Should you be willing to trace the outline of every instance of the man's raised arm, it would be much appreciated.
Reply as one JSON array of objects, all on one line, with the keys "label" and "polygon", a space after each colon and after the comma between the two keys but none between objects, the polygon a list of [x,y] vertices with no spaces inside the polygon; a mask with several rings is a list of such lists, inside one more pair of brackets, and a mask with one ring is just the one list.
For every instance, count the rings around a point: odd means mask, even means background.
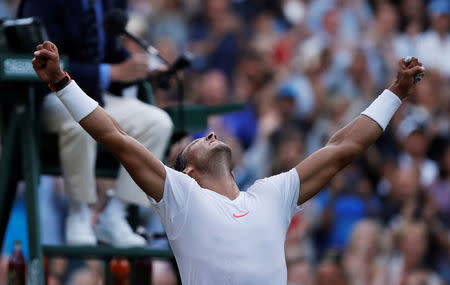
[{"label": "man's raised arm", "polygon": [[117,122],[108,114],[93,100],[82,91],[74,81],[66,78],[67,74],[60,69],[59,58],[57,47],[52,43],[47,41],[37,47],[33,61],[33,67],[38,76],[55,90],[58,97],[75,119],[97,142],[101,144],[119,160],[129,173],[138,186],[148,195],[157,201],[162,200],[166,173],[163,164],[142,145],[137,141],[125,133]]},{"label": "man's raised arm", "polygon": [[300,189],[298,201],[299,205],[310,199],[315,195],[331,180],[334,175],[363,153],[370,145],[374,143],[384,130],[400,105],[402,100],[408,96],[414,87],[414,77],[418,74],[423,72],[422,64],[414,57],[408,66],[403,59],[399,62],[399,69],[396,81],[386,90],[358,117],[346,126],[333,135],[325,147],[314,153],[295,167],[300,178]]}]

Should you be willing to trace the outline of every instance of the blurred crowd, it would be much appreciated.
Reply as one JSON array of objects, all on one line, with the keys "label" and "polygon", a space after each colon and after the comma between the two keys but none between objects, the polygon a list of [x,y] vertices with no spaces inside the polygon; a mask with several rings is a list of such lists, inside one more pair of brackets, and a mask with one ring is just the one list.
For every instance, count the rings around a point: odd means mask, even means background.
[{"label": "blurred crowd", "polygon": [[[391,284],[395,285],[418,284],[450,284],[450,0],[444,0],[313,0],[129,0],[129,30],[152,43],[170,62],[186,50],[194,55],[191,70],[185,74],[185,96],[188,103],[212,106],[232,102],[243,102],[245,107],[241,111],[208,118],[208,127],[233,148],[235,178],[242,191],[257,179],[287,171],[326,143],[332,134],[356,116],[394,80],[398,59],[409,55],[418,57],[426,69],[426,76],[417,86],[413,95],[401,107],[380,139],[359,159],[337,175],[320,194],[303,205],[303,210],[293,218],[286,240],[286,254],[288,269],[288,284]],[[176,104],[176,92],[155,87],[155,104],[164,107]],[[190,139],[204,135],[196,132],[173,145],[166,160],[169,164]],[[131,52],[141,52],[135,43],[123,41]]]},{"label": "blurred crowd", "polygon": [[[289,284],[444,284],[450,282],[450,70],[450,61],[444,59],[450,55],[450,2],[413,0],[395,1],[334,0],[298,1],[229,1],[225,0],[191,1],[146,1],[131,1],[132,20],[130,28],[151,40],[167,58],[171,59],[184,50],[190,50],[195,56],[193,71],[187,75],[187,99],[195,104],[216,105],[232,101],[245,102],[245,109],[239,112],[209,119],[209,128],[234,147],[235,178],[243,190],[256,179],[286,171],[326,143],[330,136],[362,111],[394,79],[399,58],[411,55],[418,57],[427,69],[426,78],[417,86],[415,94],[403,106],[379,141],[362,157],[343,171],[314,199],[305,203],[304,208],[293,220],[287,236],[286,245]],[[171,104],[170,97],[162,91],[157,97],[159,104]],[[142,26],[149,18],[152,24]],[[176,154],[181,146],[171,154]]]}]

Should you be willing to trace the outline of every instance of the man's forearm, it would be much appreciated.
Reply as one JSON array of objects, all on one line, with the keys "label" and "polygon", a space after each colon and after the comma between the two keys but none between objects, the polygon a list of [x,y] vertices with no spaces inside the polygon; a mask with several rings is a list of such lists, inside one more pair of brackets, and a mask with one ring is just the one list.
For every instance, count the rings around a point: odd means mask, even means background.
[{"label": "man's forearm", "polygon": [[342,147],[343,161],[347,164],[360,155],[372,144],[376,141],[381,134],[386,128],[391,119],[401,104],[400,98],[395,94],[389,90],[385,90],[362,114],[345,127],[343,128],[333,135],[328,144],[334,145],[338,145]]},{"label": "man's forearm", "polygon": [[121,129],[118,123],[100,107],[99,107],[97,102],[92,99],[72,80],[66,87],[56,92],[58,97],[72,116],[95,140],[109,149],[114,150],[113,144],[119,144],[114,142],[118,140],[113,137],[119,137],[126,134]]},{"label": "man's forearm", "polygon": [[350,123],[333,135],[325,147],[319,150],[303,161],[296,167],[301,183],[301,187],[298,204],[301,204],[308,200],[318,193],[332,178],[335,174],[362,154],[369,146],[375,142],[382,132],[401,103],[400,99],[396,97],[391,97],[396,95],[392,93],[387,93],[387,98],[384,91],[364,112]]},{"label": "man's forearm", "polygon": [[344,167],[362,154],[369,146],[375,142],[382,133],[382,130],[378,124],[372,119],[361,114],[345,127],[341,129],[332,136],[327,144],[327,147],[336,147],[337,156],[336,159],[340,164],[339,169]]},{"label": "man's forearm", "polygon": [[[103,146],[116,157],[125,168],[139,187],[148,195],[159,201],[162,197],[165,180],[165,170],[161,162],[155,157],[142,145],[137,141],[125,133],[115,119],[110,116],[103,108],[97,105],[92,111],[93,105],[83,104],[83,100],[92,100],[80,88],[74,88],[74,92],[64,93],[71,89],[64,89],[59,93],[66,96],[73,95],[69,98],[62,96],[59,97],[71,114],[76,114],[77,109],[84,110],[85,116],[79,120],[80,125],[88,132],[90,136]],[[75,82],[70,84],[76,84]],[[73,101],[68,100],[73,99]]]},{"label": "man's forearm", "polygon": [[381,134],[382,130],[376,122],[364,115],[360,115],[346,126],[333,135],[325,147],[321,148],[296,166],[301,182],[300,193],[298,200],[299,205],[305,202],[314,196],[327,185],[334,175],[362,154]]},{"label": "man's forearm", "polygon": [[122,147],[126,146],[125,142],[128,136],[118,123],[101,107],[99,105],[94,111],[84,118],[79,122],[82,127],[88,132],[91,137],[113,154],[117,156],[123,152]]}]

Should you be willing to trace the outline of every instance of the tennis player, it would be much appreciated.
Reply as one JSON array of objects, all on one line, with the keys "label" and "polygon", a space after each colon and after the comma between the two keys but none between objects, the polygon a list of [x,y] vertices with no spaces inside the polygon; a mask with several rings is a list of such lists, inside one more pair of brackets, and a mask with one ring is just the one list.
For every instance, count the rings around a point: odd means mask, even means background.
[{"label": "tennis player", "polygon": [[167,167],[134,139],[126,134],[114,119],[105,112],[95,101],[85,94],[69,76],[60,69],[58,51],[55,45],[47,41],[37,47],[33,61],[33,66],[38,76],[50,85],[75,120],[99,143],[106,147],[125,167],[134,180],[147,195],[160,217],[177,261],[183,283],[191,285],[252,284],[286,284],[287,277],[284,250],[285,235],[293,215],[301,209],[300,205],[318,193],[336,173],[360,155],[379,137],[402,102],[414,88],[414,77],[425,70],[415,57],[407,66],[404,59],[400,60],[396,81],[379,95],[370,106],[349,124],[334,134],[326,146],[314,153],[288,172],[256,181],[246,192],[241,192],[234,180],[231,165],[231,151],[229,146],[219,140],[212,131],[205,137],[193,141],[179,155],[174,169]]}]

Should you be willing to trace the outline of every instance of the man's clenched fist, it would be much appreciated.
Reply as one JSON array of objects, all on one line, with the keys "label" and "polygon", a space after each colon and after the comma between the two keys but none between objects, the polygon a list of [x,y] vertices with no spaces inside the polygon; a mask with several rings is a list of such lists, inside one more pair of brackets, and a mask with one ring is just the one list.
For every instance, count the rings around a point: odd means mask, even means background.
[{"label": "man's clenched fist", "polygon": [[44,43],[37,46],[34,55],[32,62],[33,67],[37,75],[46,83],[51,84],[58,82],[65,77],[65,73],[61,70],[60,66],[58,50],[56,46],[52,43],[46,40]]},{"label": "man's clenched fist", "polygon": [[424,69],[421,62],[419,62],[417,58],[413,57],[412,56],[412,60],[407,63],[403,57],[399,62],[399,69],[397,73],[397,77],[395,82],[389,87],[389,90],[396,94],[400,99],[404,99],[410,95],[414,89],[415,81],[415,77],[419,74],[423,73]]}]

